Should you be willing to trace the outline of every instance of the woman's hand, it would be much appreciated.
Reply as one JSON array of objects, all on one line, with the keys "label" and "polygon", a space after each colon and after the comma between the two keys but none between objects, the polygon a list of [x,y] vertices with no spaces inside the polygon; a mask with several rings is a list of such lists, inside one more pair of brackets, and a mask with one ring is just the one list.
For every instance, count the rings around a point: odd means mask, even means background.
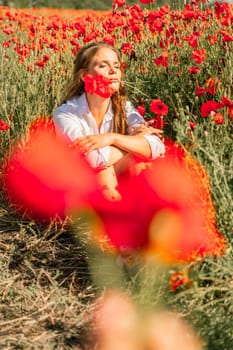
[{"label": "woman's hand", "polygon": [[163,138],[163,131],[159,129],[152,127],[146,124],[141,124],[135,127],[131,127],[129,130],[129,134],[132,136],[140,134],[145,135],[143,134],[150,135],[155,135],[161,139]]},{"label": "woman's hand", "polygon": [[95,150],[103,147],[110,146],[113,142],[113,134],[111,133],[104,133],[106,134],[94,135],[90,135],[77,138],[71,145],[71,147],[77,147],[79,150],[81,154],[85,154],[86,155]]}]

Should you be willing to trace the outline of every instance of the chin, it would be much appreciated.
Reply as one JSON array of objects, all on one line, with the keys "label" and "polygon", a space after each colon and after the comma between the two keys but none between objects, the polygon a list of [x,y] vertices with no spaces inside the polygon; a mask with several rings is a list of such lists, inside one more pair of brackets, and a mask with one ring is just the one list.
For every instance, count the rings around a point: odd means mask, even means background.
[{"label": "chin", "polygon": [[114,91],[114,92],[119,91],[120,85],[118,82],[117,83],[113,83],[110,85],[111,87]]}]

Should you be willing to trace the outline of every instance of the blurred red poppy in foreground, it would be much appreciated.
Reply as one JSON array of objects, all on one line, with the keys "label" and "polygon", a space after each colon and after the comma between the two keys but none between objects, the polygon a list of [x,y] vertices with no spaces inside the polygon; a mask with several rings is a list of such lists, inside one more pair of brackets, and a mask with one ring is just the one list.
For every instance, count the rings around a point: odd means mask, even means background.
[{"label": "blurred red poppy in foreground", "polygon": [[208,255],[217,255],[223,252],[225,244],[223,238],[216,228],[215,211],[210,197],[209,186],[205,172],[201,167],[192,157],[185,154],[178,148],[170,146],[165,158],[159,158],[154,161],[138,176],[123,174],[119,182],[119,190],[122,196],[122,200],[118,202],[110,202],[101,198],[92,202],[102,222],[105,234],[111,245],[117,250],[129,252],[135,250],[146,256],[153,256],[167,263],[194,261],[199,258]]},{"label": "blurred red poppy in foreground", "polygon": [[28,129],[28,133],[30,138],[33,138],[35,134],[40,134],[43,132],[45,132],[51,135],[51,136],[55,136],[55,128],[53,122],[52,117],[48,116],[37,116],[30,124]]},{"label": "blurred red poppy in foreground", "polygon": [[17,145],[7,160],[4,169],[4,183],[7,196],[12,203],[15,204],[20,212],[26,211],[27,214],[37,219],[49,219],[57,215],[63,218],[74,210],[78,209],[88,205],[88,196],[90,192],[95,189],[95,175],[89,166],[79,154],[73,154],[67,144],[55,138],[50,128],[46,131],[43,121],[36,126],[31,128],[27,139],[23,144]]}]

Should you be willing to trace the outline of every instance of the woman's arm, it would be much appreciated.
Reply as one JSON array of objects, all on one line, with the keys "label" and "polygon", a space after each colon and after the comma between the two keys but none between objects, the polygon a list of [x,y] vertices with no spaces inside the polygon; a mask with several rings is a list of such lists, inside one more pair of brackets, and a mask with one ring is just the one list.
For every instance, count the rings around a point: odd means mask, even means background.
[{"label": "woman's arm", "polygon": [[137,134],[133,136],[114,133],[112,135],[113,140],[112,145],[128,153],[135,155],[144,159],[151,159],[152,155],[150,146],[146,138],[142,135]]},{"label": "woman's arm", "polygon": [[[80,152],[87,155],[94,150],[101,148],[101,147],[112,146],[118,149],[118,155],[119,151],[132,154],[140,157],[145,160],[149,160],[157,157],[165,153],[165,147],[162,141],[156,136],[151,134],[150,132],[148,133],[145,131],[144,133],[133,135],[123,135],[115,133],[107,133],[99,135],[90,135],[79,138],[73,143],[78,146]],[[113,154],[116,154],[117,150],[112,150]]]}]

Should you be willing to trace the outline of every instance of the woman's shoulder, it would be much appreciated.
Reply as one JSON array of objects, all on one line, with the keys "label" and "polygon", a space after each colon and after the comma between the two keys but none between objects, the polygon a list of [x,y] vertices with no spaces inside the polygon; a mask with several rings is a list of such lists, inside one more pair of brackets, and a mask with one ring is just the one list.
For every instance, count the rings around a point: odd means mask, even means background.
[{"label": "woman's shoulder", "polygon": [[129,113],[136,112],[136,109],[133,105],[131,101],[127,100],[126,103],[126,113]]},{"label": "woman's shoulder", "polygon": [[86,106],[85,100],[83,95],[75,97],[74,97],[68,100],[64,103],[60,105],[55,109],[53,114],[55,118],[65,114],[73,114],[77,116],[82,113]]},{"label": "woman's shoulder", "polygon": [[126,113],[127,117],[133,114],[134,115],[136,115],[141,118],[141,116],[134,105],[133,105],[131,101],[127,100],[126,103]]},{"label": "woman's shoulder", "polygon": [[132,102],[127,100],[126,105],[126,115],[128,122],[129,126],[132,126],[136,124],[142,124],[146,121],[144,119],[139,113],[132,103]]}]

